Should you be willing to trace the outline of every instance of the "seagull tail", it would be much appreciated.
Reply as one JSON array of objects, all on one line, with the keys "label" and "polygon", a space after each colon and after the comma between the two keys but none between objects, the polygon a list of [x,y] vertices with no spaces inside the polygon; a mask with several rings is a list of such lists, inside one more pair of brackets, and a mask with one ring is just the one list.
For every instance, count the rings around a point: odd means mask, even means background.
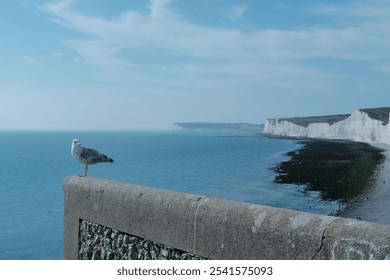
[{"label": "seagull tail", "polygon": [[104,162],[114,162],[114,160],[107,156],[103,154],[99,153],[95,159],[95,162],[89,164],[92,164]]},{"label": "seagull tail", "polygon": [[107,156],[103,155],[104,157],[104,161],[106,162],[110,162],[111,163],[115,161]]}]

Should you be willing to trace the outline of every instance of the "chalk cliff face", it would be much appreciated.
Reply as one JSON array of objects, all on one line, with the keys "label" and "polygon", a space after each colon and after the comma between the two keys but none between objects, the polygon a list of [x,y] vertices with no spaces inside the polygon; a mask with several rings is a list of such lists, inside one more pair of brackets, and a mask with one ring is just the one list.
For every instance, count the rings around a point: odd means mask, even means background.
[{"label": "chalk cliff face", "polygon": [[338,139],[344,139],[363,142],[376,143],[390,143],[390,125],[389,121],[390,107],[385,108],[363,109],[356,110],[350,115],[343,115],[316,117],[298,118],[267,119],[264,128],[264,132],[269,134],[282,136],[303,137]]}]

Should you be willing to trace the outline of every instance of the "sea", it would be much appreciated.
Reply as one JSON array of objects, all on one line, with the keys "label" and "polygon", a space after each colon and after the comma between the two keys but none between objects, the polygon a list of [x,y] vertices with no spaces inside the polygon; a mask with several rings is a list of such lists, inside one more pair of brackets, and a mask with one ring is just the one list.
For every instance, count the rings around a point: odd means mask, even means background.
[{"label": "sea", "polygon": [[319,193],[306,191],[304,186],[275,184],[275,174],[272,168],[279,162],[287,160],[286,152],[300,148],[301,144],[295,140],[271,138],[256,131],[211,131],[173,131],[134,132],[0,132],[0,260],[50,260],[63,259],[63,210],[64,206],[62,184],[65,177],[84,173],[84,166],[75,161],[70,153],[72,139],[78,138],[83,146],[94,148],[114,159],[114,163],[105,163],[89,166],[88,176],[164,189],[244,202],[322,214],[331,214],[338,206],[337,202],[320,200]]}]

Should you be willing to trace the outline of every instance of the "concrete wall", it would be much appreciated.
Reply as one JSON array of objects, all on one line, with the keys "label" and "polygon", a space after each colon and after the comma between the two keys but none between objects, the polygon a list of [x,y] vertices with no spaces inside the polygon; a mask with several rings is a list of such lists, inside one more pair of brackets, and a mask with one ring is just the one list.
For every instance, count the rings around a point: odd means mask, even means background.
[{"label": "concrete wall", "polygon": [[84,245],[80,233],[80,227],[84,220],[99,225],[139,238],[145,243],[150,241],[182,252],[186,252],[197,258],[226,259],[390,259],[390,230],[389,226],[335,217],[318,215],[263,206],[243,203],[122,183],[87,177],[72,176],[65,179],[63,184],[65,204],[64,219],[64,259],[82,259],[82,249]]}]

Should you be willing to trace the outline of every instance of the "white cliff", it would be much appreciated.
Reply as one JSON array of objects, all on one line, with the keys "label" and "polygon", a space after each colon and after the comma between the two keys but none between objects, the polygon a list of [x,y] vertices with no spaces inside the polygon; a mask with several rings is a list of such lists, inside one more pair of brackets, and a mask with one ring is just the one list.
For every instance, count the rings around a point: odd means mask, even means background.
[{"label": "white cliff", "polygon": [[302,137],[337,139],[342,139],[372,143],[390,143],[390,125],[389,121],[390,107],[385,108],[363,109],[356,110],[350,115],[341,115],[317,117],[299,118],[268,119],[265,124],[264,128],[264,132],[269,134],[281,136]]}]

